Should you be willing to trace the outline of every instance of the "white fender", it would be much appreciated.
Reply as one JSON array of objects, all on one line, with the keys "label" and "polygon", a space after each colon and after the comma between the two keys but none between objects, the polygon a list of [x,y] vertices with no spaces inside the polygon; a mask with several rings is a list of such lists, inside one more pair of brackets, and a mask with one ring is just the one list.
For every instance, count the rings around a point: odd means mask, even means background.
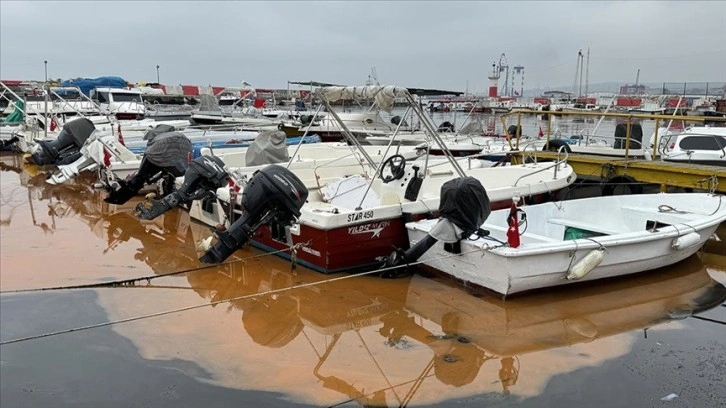
[{"label": "white fender", "polygon": [[690,247],[699,243],[701,238],[699,234],[695,232],[692,232],[685,235],[680,236],[673,240],[672,244],[672,248],[677,250],[686,248]]},{"label": "white fender", "polygon": [[570,268],[569,273],[566,278],[569,280],[578,280],[582,278],[598,266],[604,258],[605,248],[598,248],[590,252]]}]

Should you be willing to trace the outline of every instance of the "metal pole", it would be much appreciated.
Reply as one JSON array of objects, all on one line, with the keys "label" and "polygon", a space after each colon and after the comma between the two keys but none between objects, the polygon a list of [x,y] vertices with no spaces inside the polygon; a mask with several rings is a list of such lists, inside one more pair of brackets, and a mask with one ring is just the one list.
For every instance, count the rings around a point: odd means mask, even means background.
[{"label": "metal pole", "polygon": [[44,114],[44,137],[47,138],[48,120],[48,85],[47,64],[47,60],[44,61],[45,75],[45,80],[43,89],[45,90],[44,97],[44,103],[45,107]]},{"label": "metal pole", "polygon": [[632,125],[632,121],[630,117],[628,117],[627,122],[626,130],[625,151],[625,158],[627,161],[629,154],[630,142]]},{"label": "metal pole", "polygon": [[655,130],[654,134],[652,158],[654,160],[656,159],[656,155],[658,151],[659,143],[660,145],[658,134],[660,123],[660,119],[656,117],[655,122]]},{"label": "metal pole", "polygon": [[156,65],[157,80],[157,84],[160,84],[160,79],[159,70],[160,66],[158,65]]},{"label": "metal pole", "polygon": [[310,128],[315,122],[315,120],[318,116],[324,105],[319,105],[305,131],[301,137],[295,151],[291,156],[286,168],[289,168],[298,152],[307,135],[310,130]]}]

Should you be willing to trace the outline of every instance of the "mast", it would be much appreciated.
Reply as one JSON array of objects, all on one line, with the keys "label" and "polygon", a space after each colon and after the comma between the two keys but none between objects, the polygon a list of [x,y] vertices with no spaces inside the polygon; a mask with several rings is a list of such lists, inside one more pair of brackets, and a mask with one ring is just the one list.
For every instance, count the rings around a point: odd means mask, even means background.
[{"label": "mast", "polygon": [[590,50],[588,46],[587,53],[586,73],[585,86],[585,96],[589,95],[588,94],[589,82],[589,68]]}]

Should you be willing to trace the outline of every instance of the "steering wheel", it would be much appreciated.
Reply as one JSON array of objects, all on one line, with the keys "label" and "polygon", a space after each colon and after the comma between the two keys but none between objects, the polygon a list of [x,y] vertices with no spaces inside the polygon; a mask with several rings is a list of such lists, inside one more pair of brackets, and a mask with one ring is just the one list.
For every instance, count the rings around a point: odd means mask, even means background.
[{"label": "steering wheel", "polygon": [[[386,159],[383,163],[380,170],[380,175],[384,183],[388,183],[392,181],[400,179],[404,176],[405,172],[405,164],[406,162],[405,157],[399,154],[396,154]],[[390,175],[384,175],[384,170],[390,166]]]}]

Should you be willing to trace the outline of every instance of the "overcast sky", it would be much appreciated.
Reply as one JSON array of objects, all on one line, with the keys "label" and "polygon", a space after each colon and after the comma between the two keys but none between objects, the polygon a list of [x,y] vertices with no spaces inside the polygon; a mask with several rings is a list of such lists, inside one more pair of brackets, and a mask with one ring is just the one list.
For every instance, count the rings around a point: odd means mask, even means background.
[{"label": "overcast sky", "polygon": [[[46,59],[50,78],[120,76],[130,82],[155,82],[158,64],[161,83],[227,86],[238,86],[243,79],[258,88],[286,88],[287,82],[312,80],[360,86],[367,80],[371,67],[375,67],[380,83],[455,90],[484,91],[491,66],[504,53],[509,66],[524,66],[524,89],[570,85],[575,81],[578,50],[590,48],[589,83],[616,81],[633,83],[640,68],[640,82],[726,81],[726,1],[599,2],[443,1],[363,2],[210,2],[130,2],[88,1],[76,2],[0,1],[0,79],[43,79]],[[515,90],[521,86],[517,76]]]}]

